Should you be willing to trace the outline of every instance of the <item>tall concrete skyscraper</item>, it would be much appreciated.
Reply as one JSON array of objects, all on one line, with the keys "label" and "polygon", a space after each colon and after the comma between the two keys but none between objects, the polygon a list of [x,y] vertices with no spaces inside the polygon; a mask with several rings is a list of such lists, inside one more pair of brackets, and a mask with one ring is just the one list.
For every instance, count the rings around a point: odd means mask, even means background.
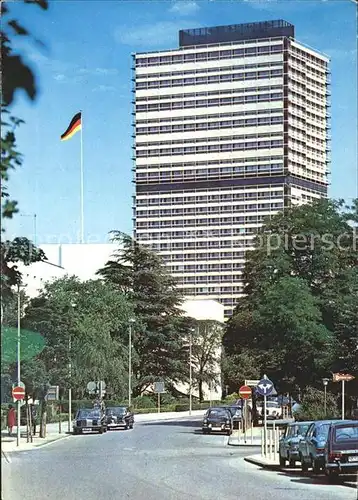
[{"label": "tall concrete skyscraper", "polygon": [[252,239],[265,218],[294,203],[303,203],[327,195],[329,152],[329,58],[295,40],[294,25],[282,20],[179,31],[179,49],[156,52],[138,53],[133,56],[135,108],[134,130],[135,166],[134,233],[139,243],[149,245],[161,254],[187,297],[219,300],[225,306],[226,316],[230,315],[242,291],[242,274],[246,251],[252,247]]}]

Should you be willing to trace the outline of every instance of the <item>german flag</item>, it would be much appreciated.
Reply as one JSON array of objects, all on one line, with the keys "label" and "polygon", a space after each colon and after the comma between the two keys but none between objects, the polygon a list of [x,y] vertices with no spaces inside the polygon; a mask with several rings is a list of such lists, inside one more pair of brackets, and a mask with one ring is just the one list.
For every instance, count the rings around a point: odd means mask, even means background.
[{"label": "german flag", "polygon": [[81,111],[74,116],[69,125],[67,129],[61,136],[61,141],[67,140],[71,138],[77,131],[81,130],[82,124],[82,120]]}]

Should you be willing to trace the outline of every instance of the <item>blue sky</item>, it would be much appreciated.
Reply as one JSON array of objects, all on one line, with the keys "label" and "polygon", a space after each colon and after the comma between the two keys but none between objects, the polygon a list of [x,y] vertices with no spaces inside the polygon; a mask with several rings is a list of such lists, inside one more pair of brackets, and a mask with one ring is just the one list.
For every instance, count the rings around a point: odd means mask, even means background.
[{"label": "blue sky", "polygon": [[132,178],[131,53],[177,47],[179,29],[249,22],[282,18],[294,24],[298,40],[330,55],[332,60],[332,168],[330,196],[348,199],[357,196],[357,29],[354,3],[350,0],[297,1],[293,0],[237,0],[232,2],[223,0],[131,1],[78,0],[50,1],[50,9],[45,13],[35,6],[10,4],[13,13],[46,47],[17,39],[17,47],[34,69],[39,85],[38,99],[33,104],[19,91],[13,109],[14,114],[25,120],[18,133],[18,145],[24,156],[24,165],[10,177],[10,193],[19,203],[22,216],[18,215],[7,224],[8,236],[21,235],[33,238],[33,213],[37,214],[37,243],[78,242],[80,205],[79,198],[79,181],[80,137],[78,133],[70,141],[60,142],[59,138],[76,112],[82,108],[84,125],[85,213],[85,232],[87,242],[107,242],[110,229],[132,232]]}]

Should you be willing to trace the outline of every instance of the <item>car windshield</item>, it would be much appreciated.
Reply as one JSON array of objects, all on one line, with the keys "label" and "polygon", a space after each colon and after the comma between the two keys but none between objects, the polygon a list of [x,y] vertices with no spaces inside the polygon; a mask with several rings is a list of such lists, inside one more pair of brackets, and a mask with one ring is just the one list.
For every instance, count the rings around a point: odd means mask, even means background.
[{"label": "car windshield", "polygon": [[80,410],[78,413],[78,418],[98,418],[101,416],[99,411],[98,410],[90,409],[83,409],[85,410]]},{"label": "car windshield", "polygon": [[231,414],[232,415],[234,415],[238,413],[241,413],[241,408],[235,407],[229,407],[228,410]]},{"label": "car windshield", "polygon": [[126,408],[122,407],[115,407],[111,408],[107,408],[106,411],[106,415],[122,415],[126,413]]},{"label": "car windshield", "polygon": [[292,425],[288,427],[286,436],[289,437],[298,436],[296,435],[303,436],[307,433],[308,427],[309,429],[310,424],[297,425],[296,423],[296,425]]},{"label": "car windshield", "polygon": [[357,441],[358,443],[358,425],[349,425],[342,427],[338,427],[335,429],[334,438],[335,441]]},{"label": "car windshield", "polygon": [[210,410],[209,415],[211,417],[220,417],[227,416],[227,410],[225,409],[212,409],[214,410]]}]

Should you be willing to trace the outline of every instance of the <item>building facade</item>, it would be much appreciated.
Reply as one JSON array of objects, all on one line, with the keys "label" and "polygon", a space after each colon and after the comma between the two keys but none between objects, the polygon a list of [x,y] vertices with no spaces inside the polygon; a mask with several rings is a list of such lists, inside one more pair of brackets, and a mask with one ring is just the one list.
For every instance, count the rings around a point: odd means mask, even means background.
[{"label": "building facade", "polygon": [[134,54],[134,175],[135,185],[134,208],[134,235],[139,243],[148,245],[162,255],[186,297],[218,300],[225,308],[225,317],[230,316],[242,290],[242,275],[246,252],[252,248],[254,237],[265,218],[294,203],[304,203],[327,195],[329,154],[329,58],[295,40],[294,26],[284,20],[180,31],[178,49]]}]

